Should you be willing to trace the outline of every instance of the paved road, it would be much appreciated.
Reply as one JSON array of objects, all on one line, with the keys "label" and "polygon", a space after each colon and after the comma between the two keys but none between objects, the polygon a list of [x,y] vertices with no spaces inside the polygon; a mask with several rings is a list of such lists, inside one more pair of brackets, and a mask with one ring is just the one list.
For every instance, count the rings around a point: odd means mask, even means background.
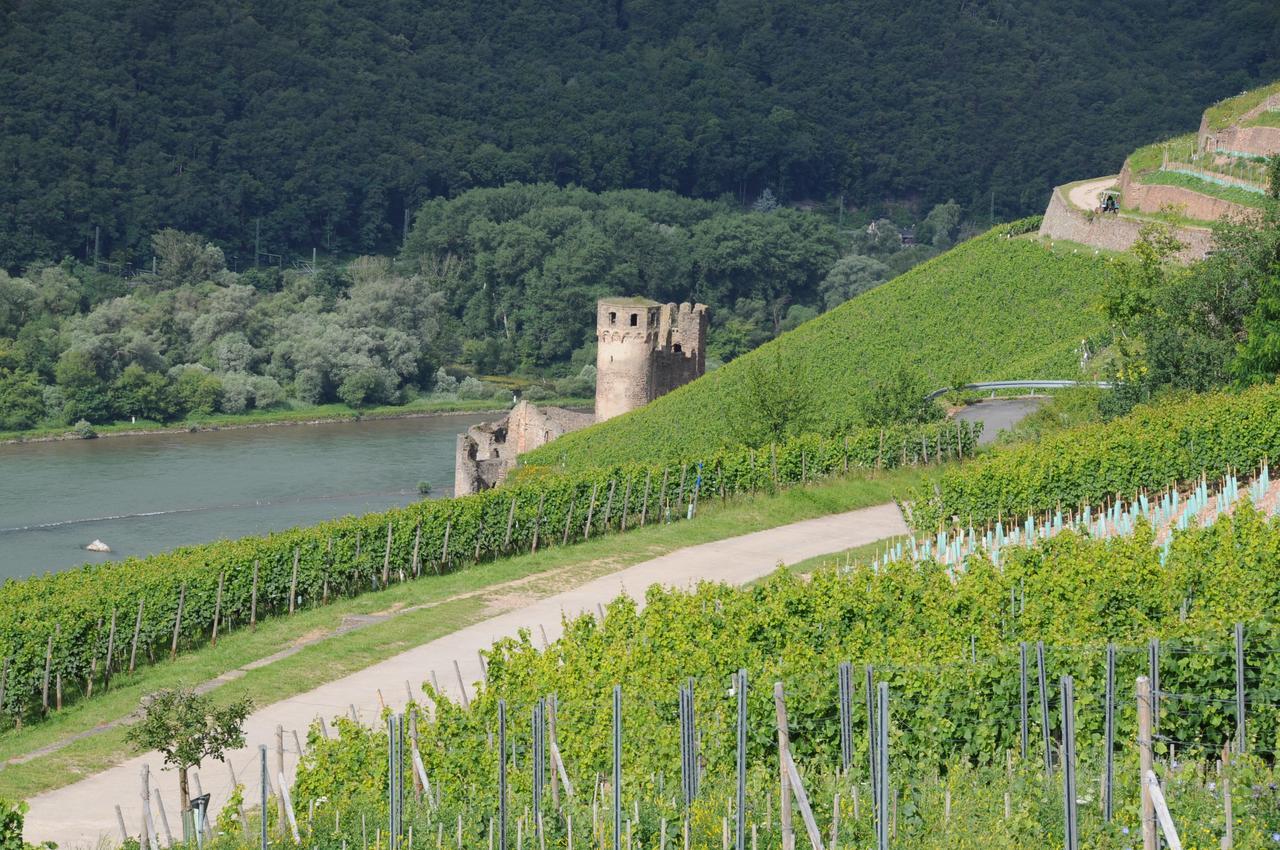
[{"label": "paved road", "polygon": [[971,422],[980,421],[984,423],[983,432],[979,439],[979,445],[987,445],[993,443],[1002,431],[1009,429],[1034,412],[1047,400],[1043,397],[1025,397],[997,399],[982,401],[966,406],[956,413],[954,419]]},{"label": "paved road", "polygon": [[1099,206],[1099,196],[1103,191],[1113,188],[1119,177],[1114,175],[1074,186],[1068,191],[1068,198],[1072,205],[1086,211],[1096,210]]},{"label": "paved road", "polygon": [[[907,529],[895,505],[889,504],[807,521],[679,550],[499,615],[407,651],[360,672],[258,710],[245,723],[248,746],[232,753],[230,760],[251,802],[260,794],[256,747],[269,744],[271,771],[275,770],[274,742],[277,723],[286,729],[286,780],[291,782],[297,759],[290,730],[298,730],[300,738],[315,717],[345,714],[353,703],[363,721],[372,723],[379,715],[378,689],[397,710],[406,702],[405,682],[422,683],[436,670],[443,688],[456,698],[459,686],[451,668],[456,660],[468,684],[482,678],[477,651],[488,648],[497,638],[514,637],[521,628],[537,634],[540,625],[554,641],[562,632],[562,616],[593,610],[624,591],[642,602],[645,590],[654,583],[685,588],[704,580],[741,584],[771,572],[779,562],[792,563],[905,533]],[[151,766],[153,788],[158,786],[169,811],[170,823],[176,825],[177,779],[172,772],[159,773],[162,763],[158,753],[149,753],[60,789],[32,797],[24,835],[28,841],[54,840],[61,848],[96,848],[104,837],[111,846],[120,842],[114,806],[120,804],[129,833],[136,835],[141,827],[140,774],[143,764]],[[204,791],[211,794],[211,812],[218,812],[230,793],[230,777],[226,765],[211,762],[200,771]]]}]

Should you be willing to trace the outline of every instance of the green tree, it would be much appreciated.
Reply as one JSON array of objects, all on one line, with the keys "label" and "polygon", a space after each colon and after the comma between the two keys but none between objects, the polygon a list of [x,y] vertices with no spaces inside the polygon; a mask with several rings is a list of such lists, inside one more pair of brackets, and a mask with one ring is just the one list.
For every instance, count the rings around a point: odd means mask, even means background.
[{"label": "green tree", "polygon": [[218,408],[222,394],[222,382],[218,377],[202,367],[190,367],[182,371],[174,386],[174,390],[181,409],[190,412],[206,415],[214,413]]},{"label": "green tree", "polygon": [[137,364],[130,364],[113,383],[111,390],[114,409],[122,416],[136,416],[157,421],[164,421],[174,416],[177,410],[177,403],[168,379],[163,374],[147,371]]},{"label": "green tree", "polygon": [[1273,199],[1280,200],[1280,154],[1275,154],[1268,158],[1267,167],[1268,194]]},{"label": "green tree", "polygon": [[86,352],[73,349],[63,353],[55,367],[55,379],[64,396],[64,416],[69,422],[80,419],[100,423],[110,421],[112,414],[110,386],[97,372],[92,357]]},{"label": "green tree", "polygon": [[927,400],[928,393],[938,388],[930,386],[923,374],[905,365],[899,365],[891,374],[873,383],[869,394],[862,405],[862,415],[868,425],[878,427],[934,421],[942,417],[943,411],[936,401]]},{"label": "green tree", "polygon": [[1263,284],[1254,310],[1246,321],[1247,338],[1238,346],[1237,355],[1231,367],[1235,377],[1243,383],[1254,383],[1273,380],[1280,371],[1280,275],[1272,275]]},{"label": "green tree", "polygon": [[158,275],[170,285],[194,284],[212,279],[214,275],[227,268],[222,250],[195,235],[169,228],[160,231],[152,237],[152,249],[158,261]]},{"label": "green tree", "polygon": [[918,242],[931,244],[940,249],[949,248],[954,242],[959,230],[962,217],[962,208],[953,200],[935,206],[916,229],[916,238]]},{"label": "green tree", "polygon": [[736,439],[746,445],[759,446],[809,431],[814,426],[813,391],[807,370],[796,362],[785,360],[776,342],[771,356],[752,357],[745,368],[744,378],[727,399],[725,414],[732,426]]},{"label": "green tree", "polygon": [[189,688],[159,690],[145,706],[142,720],[127,729],[126,736],[139,752],[157,750],[162,754],[165,764],[178,771],[182,803],[189,801],[188,770],[207,758],[222,760],[226,751],[244,745],[243,724],[253,706],[252,700],[246,697],[220,707],[209,695],[198,694]]},{"label": "green tree", "polygon": [[871,257],[857,254],[853,254],[839,259],[818,286],[826,309],[829,310],[850,299],[888,280],[891,275],[890,269],[883,263]]},{"label": "green tree", "polygon": [[34,427],[45,416],[44,388],[36,375],[30,372],[9,370],[0,368],[0,429],[11,430],[19,430]]}]

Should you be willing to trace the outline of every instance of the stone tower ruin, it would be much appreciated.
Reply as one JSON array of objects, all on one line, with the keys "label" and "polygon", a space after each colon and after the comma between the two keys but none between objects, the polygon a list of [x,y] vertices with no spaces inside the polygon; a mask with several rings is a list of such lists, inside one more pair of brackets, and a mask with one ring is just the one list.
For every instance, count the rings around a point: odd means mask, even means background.
[{"label": "stone tower ruin", "polygon": [[597,305],[597,365],[595,419],[600,422],[642,406],[662,395],[702,375],[705,370],[705,351],[708,323],[707,307],[701,304],[663,304],[643,298],[600,299]]},{"label": "stone tower ruin", "polygon": [[597,305],[597,379],[594,415],[521,402],[501,420],[473,426],[457,437],[454,495],[465,495],[498,486],[515,467],[520,454],[532,450],[564,434],[632,410],[702,375],[705,370],[705,346],[708,324],[707,307],[701,304],[662,304],[642,298],[602,298]]}]

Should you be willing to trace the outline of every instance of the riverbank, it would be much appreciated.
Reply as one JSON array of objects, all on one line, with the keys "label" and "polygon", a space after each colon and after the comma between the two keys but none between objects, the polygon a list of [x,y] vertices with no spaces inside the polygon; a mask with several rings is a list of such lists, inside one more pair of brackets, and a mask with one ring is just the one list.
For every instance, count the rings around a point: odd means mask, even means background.
[{"label": "riverbank", "polygon": [[[492,399],[476,400],[440,400],[418,399],[403,405],[389,405],[358,409],[342,404],[310,405],[237,414],[219,414],[192,417],[169,423],[148,421],[124,422],[93,426],[94,438],[129,436],[167,435],[176,433],[246,429],[286,425],[314,425],[367,420],[402,419],[435,416],[483,413],[505,413],[508,407],[497,407]],[[20,431],[0,431],[0,445],[78,440],[87,439],[69,426],[52,426]],[[539,401],[540,405],[567,407],[591,407],[594,400],[568,398]]]}]

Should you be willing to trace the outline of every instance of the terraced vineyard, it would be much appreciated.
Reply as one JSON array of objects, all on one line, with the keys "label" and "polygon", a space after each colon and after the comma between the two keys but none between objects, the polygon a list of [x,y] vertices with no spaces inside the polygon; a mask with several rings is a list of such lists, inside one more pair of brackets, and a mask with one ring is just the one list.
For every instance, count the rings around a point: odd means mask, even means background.
[{"label": "terraced vineyard", "polygon": [[756,366],[768,370],[780,366],[809,388],[812,418],[828,427],[859,421],[870,388],[905,363],[938,387],[962,380],[1076,377],[1079,372],[1079,343],[1105,328],[1105,319],[1097,307],[1105,282],[1105,261],[1086,249],[1050,249],[1040,242],[1008,235],[1035,229],[1037,219],[999,227],[969,241],[642,408],[618,418],[566,436],[524,458],[526,464],[578,467],[635,459],[652,460],[691,458],[736,441],[734,403]]}]

